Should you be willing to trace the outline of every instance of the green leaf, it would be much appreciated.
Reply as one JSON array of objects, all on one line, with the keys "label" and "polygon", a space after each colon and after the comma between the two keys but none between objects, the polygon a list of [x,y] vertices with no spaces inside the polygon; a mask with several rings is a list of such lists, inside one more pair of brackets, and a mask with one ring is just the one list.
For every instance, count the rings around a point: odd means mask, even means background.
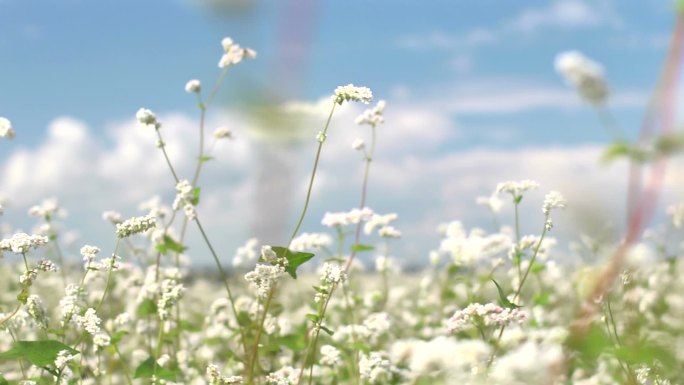
[{"label": "green leaf", "polygon": [[162,244],[158,244],[155,246],[160,253],[166,255],[168,251],[172,251],[177,253],[181,253],[187,249],[186,247],[181,244],[177,242],[171,237],[168,235],[164,235]]},{"label": "green leaf", "polygon": [[53,364],[59,352],[66,350],[72,355],[80,352],[56,340],[43,340],[41,341],[18,341],[13,344],[11,349],[5,352],[0,353],[0,359],[25,359],[37,366],[42,367],[49,366]]},{"label": "green leaf", "polygon": [[544,306],[549,304],[550,302],[550,296],[548,292],[541,292],[543,293],[539,293],[534,296],[533,301],[535,305]]},{"label": "green leaf", "polygon": [[[150,357],[138,366],[135,371],[134,377],[135,379],[142,378],[151,378],[155,374],[157,378],[169,381],[176,381],[176,373],[172,371],[155,364],[155,361],[153,357]],[[156,367],[156,374],[155,371],[155,365]]]},{"label": "green leaf", "polygon": [[121,330],[111,335],[111,344],[114,345],[118,344],[123,338],[125,336],[130,333],[127,331]]},{"label": "green leaf", "polygon": [[200,195],[201,191],[200,187],[194,187],[193,191],[193,195],[191,199],[191,203],[195,206],[197,206],[199,203],[200,199]]},{"label": "green leaf", "polygon": [[0,385],[9,385],[9,383],[1,374],[0,377]]},{"label": "green leaf", "polygon": [[278,339],[279,345],[286,347],[290,349],[295,352],[303,351],[307,347],[307,343],[304,338],[303,339],[304,334],[292,334],[290,335],[283,336]]},{"label": "green leaf", "polygon": [[513,309],[519,308],[521,307],[509,301],[503,290],[499,284],[493,279],[490,280],[496,285],[498,291],[499,297],[499,305],[506,308]]},{"label": "green leaf", "polygon": [[156,314],[157,310],[157,306],[156,302],[150,299],[144,299],[138,307],[135,313],[139,316],[147,316]]},{"label": "green leaf", "polygon": [[199,157],[198,159],[200,163],[204,163],[213,159],[215,158],[211,156],[201,156],[203,157]]},{"label": "green leaf", "polygon": [[609,163],[620,157],[626,157],[638,162],[645,162],[648,158],[648,154],[642,150],[625,141],[617,141],[610,145],[604,152],[601,159],[605,163]]},{"label": "green leaf", "polygon": [[537,262],[534,262],[531,267],[531,272],[535,274],[540,272],[544,270],[546,267],[545,265]]},{"label": "green leaf", "polygon": [[373,250],[375,249],[375,247],[370,245],[359,244],[355,244],[351,246],[351,251],[354,252],[361,252]]},{"label": "green leaf", "polygon": [[607,349],[613,345],[610,339],[599,325],[593,324],[583,337],[571,335],[567,342],[568,346],[582,355],[584,359],[590,362],[596,361],[601,354]]},{"label": "green leaf", "polygon": [[316,314],[309,313],[308,315],[307,313],[305,317],[310,320],[314,323],[317,324],[321,318]]},{"label": "green leaf", "polygon": [[297,268],[305,263],[314,257],[314,253],[299,252],[290,250],[284,247],[274,246],[273,245],[272,249],[276,254],[278,258],[284,258],[288,260],[288,264],[285,268],[286,272],[295,279],[297,278]]}]

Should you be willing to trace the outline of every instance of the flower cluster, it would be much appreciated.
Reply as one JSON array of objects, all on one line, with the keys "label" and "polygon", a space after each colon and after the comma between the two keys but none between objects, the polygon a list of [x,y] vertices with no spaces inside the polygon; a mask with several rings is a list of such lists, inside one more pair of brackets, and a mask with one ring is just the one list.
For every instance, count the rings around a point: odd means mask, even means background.
[{"label": "flower cluster", "polygon": [[576,87],[583,98],[589,102],[597,104],[602,103],[606,98],[608,94],[608,89],[603,76],[603,70],[599,64],[593,61],[577,51],[568,51],[560,54],[556,57],[555,64],[556,71],[563,75],[568,83]]},{"label": "flower cluster", "polygon": [[345,101],[350,102],[348,101],[361,102],[367,104],[371,102],[373,97],[372,92],[369,88],[365,87],[358,87],[350,84],[345,86],[340,86],[335,89],[334,99],[337,104],[342,105]]},{"label": "flower cluster", "polygon": [[201,85],[200,81],[196,79],[192,79],[187,82],[185,86],[185,91],[189,93],[199,93],[201,90]]},{"label": "flower cluster", "polygon": [[185,290],[183,284],[171,279],[167,279],[161,282],[161,296],[157,302],[157,311],[161,320],[166,320],[169,316],[169,311],[181,298]]},{"label": "flower cluster", "polygon": [[13,139],[15,136],[15,132],[12,126],[12,123],[6,118],[0,116],[0,138]]},{"label": "flower cluster", "polygon": [[178,210],[182,206],[184,212],[188,219],[193,220],[196,218],[196,214],[194,202],[194,188],[187,180],[183,180],[177,183],[176,188],[177,194],[174,201],[172,205],[173,210]]},{"label": "flower cluster", "polygon": [[243,385],[243,378],[240,376],[232,376],[228,377],[226,376],[222,376],[217,366],[213,364],[208,364],[206,371],[207,380],[209,381],[209,385]]},{"label": "flower cluster", "polygon": [[342,266],[335,262],[326,262],[322,268],[322,272],[320,276],[320,287],[317,288],[315,298],[315,303],[321,302],[331,291],[334,286],[343,283],[347,280],[347,274]]},{"label": "flower cluster", "polygon": [[247,282],[253,285],[256,290],[256,294],[259,298],[263,299],[267,298],[271,289],[278,279],[285,271],[284,267],[277,265],[257,264],[254,270],[247,273],[244,277]]},{"label": "flower cluster", "polygon": [[151,110],[143,108],[140,108],[136,114],[136,120],[141,124],[147,126],[153,126],[157,129],[161,128],[161,123],[159,123],[155,114]]},{"label": "flower cluster", "polygon": [[29,235],[25,233],[16,233],[10,238],[0,240],[0,252],[5,251],[9,251],[18,254],[26,254],[31,248],[35,249],[45,245],[48,243],[48,237],[39,235]]},{"label": "flower cluster", "polygon": [[142,233],[148,230],[156,227],[156,218],[149,215],[146,216],[129,218],[123,222],[116,225],[116,233],[119,238],[125,238],[135,234]]},{"label": "flower cluster", "polygon": [[518,309],[503,308],[497,305],[490,303],[483,305],[478,303],[474,303],[467,306],[466,308],[456,311],[453,316],[446,321],[446,328],[451,333],[455,333],[465,329],[471,326],[481,325],[488,326],[492,325],[499,326],[507,325],[514,322],[519,323],[523,322],[527,317],[526,313]]},{"label": "flower cluster", "polygon": [[321,223],[325,226],[330,227],[341,227],[346,226],[352,224],[356,224],[361,221],[365,221],[371,219],[374,213],[371,209],[366,207],[362,209],[353,209],[348,212],[333,212],[335,213],[327,212],[325,213]]},{"label": "flower cluster", "polygon": [[362,125],[366,124],[375,127],[380,124],[384,123],[384,118],[383,114],[386,104],[385,100],[380,100],[375,107],[371,109],[367,109],[361,114],[356,118],[356,124]]},{"label": "flower cluster", "polygon": [[328,246],[332,244],[332,238],[328,234],[320,233],[303,233],[294,239],[293,239],[289,246],[289,249],[294,251],[315,250],[319,250]]},{"label": "flower cluster", "polygon": [[257,53],[253,50],[248,48],[243,48],[238,44],[234,43],[231,38],[225,37],[221,43],[224,49],[224,53],[219,62],[218,66],[221,68],[227,68],[231,66],[239,63],[245,58],[255,58]]},{"label": "flower cluster", "polygon": [[75,323],[82,327],[85,331],[94,336],[100,332],[100,328],[101,320],[98,316],[95,309],[89,308],[82,316],[77,314],[74,315],[72,319]]},{"label": "flower cluster", "polygon": [[550,191],[545,197],[542,210],[545,215],[548,216],[553,208],[565,208],[567,203],[565,199],[561,193],[557,191]]},{"label": "flower cluster", "polygon": [[523,192],[530,190],[535,190],[539,188],[539,183],[535,181],[529,180],[524,180],[519,182],[511,181],[503,182],[498,184],[496,190],[499,193],[510,193],[515,198],[521,197]]}]

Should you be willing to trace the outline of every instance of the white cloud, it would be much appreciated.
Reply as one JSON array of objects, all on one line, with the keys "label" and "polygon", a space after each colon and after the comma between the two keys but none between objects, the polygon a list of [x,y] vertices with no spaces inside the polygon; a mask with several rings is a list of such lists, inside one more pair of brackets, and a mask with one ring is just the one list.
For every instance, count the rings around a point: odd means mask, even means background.
[{"label": "white cloud", "polygon": [[515,16],[504,20],[497,26],[476,28],[455,34],[436,31],[426,34],[404,36],[398,40],[398,46],[409,49],[430,49],[451,50],[472,48],[504,42],[522,34],[538,33],[544,30],[553,29],[573,29],[592,28],[604,26],[617,26],[621,24],[619,17],[608,1],[589,2],[577,0],[556,0],[545,6],[534,8],[530,7],[522,9]]},{"label": "white cloud", "polygon": [[[426,99],[425,105],[434,108],[459,114],[504,114],[519,113],[531,110],[546,108],[563,109],[581,108],[583,104],[576,91],[559,83],[553,86],[520,78],[478,78],[452,85],[443,85],[428,92],[433,96]],[[632,90],[616,90],[609,96],[609,105],[614,108],[628,108],[643,107],[647,103],[649,95],[647,92]]]},{"label": "white cloud", "polygon": [[577,0],[558,0],[542,8],[529,8],[524,10],[516,17],[508,23],[510,29],[526,32],[533,32],[545,28],[571,28],[592,27],[609,24],[616,24],[620,21],[614,11],[603,2],[595,2],[591,4]]}]

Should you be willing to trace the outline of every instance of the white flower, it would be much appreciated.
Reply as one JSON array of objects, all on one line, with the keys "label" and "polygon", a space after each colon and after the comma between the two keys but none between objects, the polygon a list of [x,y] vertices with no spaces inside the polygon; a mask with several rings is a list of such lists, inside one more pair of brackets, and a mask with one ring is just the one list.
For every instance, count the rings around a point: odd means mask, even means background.
[{"label": "white flower", "polygon": [[667,214],[672,217],[671,221],[673,226],[678,229],[682,228],[684,224],[684,203],[680,203],[677,205],[673,205],[667,208]]},{"label": "white flower", "polygon": [[336,366],[341,363],[341,353],[338,349],[333,346],[329,345],[323,345],[320,349],[321,356],[320,359],[320,364],[326,366]]},{"label": "white flower", "polygon": [[2,117],[0,117],[0,138],[13,139],[15,136],[15,132],[10,121],[6,118]]},{"label": "white flower", "polygon": [[507,325],[512,322],[521,323],[527,318],[526,313],[518,309],[503,308],[497,305],[490,303],[484,305],[477,303],[468,305],[465,309],[456,311],[453,316],[446,321],[446,328],[451,333],[456,333],[469,327],[474,326],[481,322],[486,326],[493,325],[498,327]]},{"label": "white flower", "polygon": [[256,260],[258,255],[256,251],[256,248],[258,244],[258,238],[251,238],[242,246],[237,249],[234,257],[233,258],[233,266],[238,267],[245,267],[247,262],[251,262]]},{"label": "white flower", "polygon": [[549,215],[551,210],[555,208],[565,208],[567,203],[565,199],[561,193],[557,191],[550,191],[545,197],[543,203],[543,212],[545,215]]},{"label": "white flower", "polygon": [[395,228],[391,226],[384,226],[379,229],[378,233],[381,237],[388,238],[400,238],[401,236],[401,232]]},{"label": "white flower", "polygon": [[115,211],[106,211],[102,213],[102,219],[110,222],[113,224],[117,224],[122,222],[122,215],[119,213]]},{"label": "white flower", "polygon": [[92,308],[88,308],[83,316],[77,315],[73,315],[73,321],[77,324],[85,329],[89,333],[94,336],[100,332],[100,328],[101,320],[97,315],[96,310]]},{"label": "white flower", "polygon": [[58,214],[63,214],[64,210],[59,207],[58,202],[56,198],[50,198],[42,201],[40,205],[35,205],[28,209],[28,214],[29,216],[48,219],[52,218]]},{"label": "white flower", "polygon": [[230,129],[226,127],[218,127],[213,133],[214,138],[219,139],[224,139],[224,138],[228,139],[232,138],[232,133]]},{"label": "white flower", "polygon": [[10,238],[0,240],[0,251],[10,251],[17,254],[25,254],[32,248],[37,248],[46,245],[48,242],[48,237],[37,235],[29,235],[25,233],[16,233]]},{"label": "white flower", "polygon": [[591,103],[600,103],[604,101],[608,94],[608,90],[604,79],[602,66],[588,58],[578,51],[569,51],[558,54],[555,60],[555,70],[564,76],[567,83],[576,87],[583,98]]},{"label": "white flower", "polygon": [[145,125],[157,125],[157,118],[156,116],[151,110],[143,108],[141,108],[137,111],[136,116],[136,118],[139,123]]},{"label": "white flower", "polygon": [[494,213],[499,213],[503,205],[503,201],[495,194],[492,194],[490,197],[481,196],[476,199],[476,203],[479,205],[485,206]]},{"label": "white flower", "polygon": [[243,48],[239,45],[234,43],[231,38],[224,38],[221,43],[223,47],[224,53],[220,60],[218,64],[220,68],[226,68],[232,65],[238,64],[245,58],[255,58],[257,53],[253,50],[248,48]]},{"label": "white flower", "polygon": [[352,149],[357,150],[362,150],[364,147],[365,149],[365,142],[362,140],[364,139],[356,138],[352,143]]},{"label": "white flower", "polygon": [[149,216],[138,217],[134,217],[127,220],[121,223],[116,225],[116,230],[118,238],[125,238],[135,234],[141,233],[156,227],[156,218]]},{"label": "white flower", "polygon": [[284,266],[276,265],[257,264],[254,270],[248,273],[244,276],[245,280],[253,285],[256,289],[256,293],[259,298],[263,299],[267,298],[271,288],[278,279],[285,271]]},{"label": "white flower", "polygon": [[189,93],[199,93],[201,90],[201,85],[200,81],[196,79],[191,79],[193,80],[188,81],[185,86],[185,91]]},{"label": "white flower", "polygon": [[365,124],[371,125],[373,128],[380,124],[384,123],[384,119],[383,114],[386,104],[385,100],[380,100],[374,108],[365,110],[363,113],[356,118],[356,124],[362,125]]},{"label": "white flower", "polygon": [[334,98],[335,102],[341,105],[346,101],[350,101],[361,102],[367,104],[373,99],[372,92],[369,88],[365,87],[358,87],[350,84],[345,86],[340,86],[336,88]]},{"label": "white flower", "polygon": [[168,319],[170,310],[180,299],[185,291],[185,289],[182,283],[178,283],[172,279],[166,279],[162,281],[161,290],[162,294],[161,297],[157,302],[157,311],[161,320],[165,320]]},{"label": "white flower", "polygon": [[371,234],[376,227],[388,226],[388,225],[399,217],[396,213],[391,213],[385,215],[373,214],[371,218],[367,222],[364,226],[364,233],[368,235]]},{"label": "white flower", "polygon": [[315,250],[319,250],[324,247],[328,246],[332,244],[332,239],[328,234],[320,233],[302,233],[301,235],[292,240],[289,249],[294,251]]},{"label": "white flower", "polygon": [[503,192],[512,194],[516,198],[521,196],[522,192],[539,188],[539,183],[531,180],[524,180],[519,182],[511,181],[503,182],[498,184],[496,189],[499,194]]}]

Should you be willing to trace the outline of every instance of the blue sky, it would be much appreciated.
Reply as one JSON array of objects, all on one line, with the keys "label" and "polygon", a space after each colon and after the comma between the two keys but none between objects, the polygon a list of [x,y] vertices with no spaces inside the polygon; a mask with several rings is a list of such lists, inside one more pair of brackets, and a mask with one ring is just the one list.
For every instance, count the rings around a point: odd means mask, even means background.
[{"label": "blue sky", "polygon": [[[239,210],[254,190],[255,156],[265,147],[247,131],[254,125],[245,114],[245,100],[257,97],[280,103],[290,100],[315,102],[343,83],[371,86],[376,97],[388,100],[387,137],[380,136],[377,185],[371,191],[371,206],[382,212],[399,211],[405,236],[402,245],[415,261],[439,240],[433,230],[437,223],[459,218],[472,225],[485,222],[472,205],[476,195],[487,195],[499,180],[527,177],[549,182],[548,189],[566,187],[557,175],[586,174],[607,138],[595,116],[553,70],[554,55],[569,49],[578,49],[603,65],[612,91],[611,110],[627,131],[634,133],[662,64],[674,19],[671,1],[562,0],[552,1],[315,1],[188,0],[178,1],[36,1],[0,0],[0,115],[11,119],[18,135],[14,141],[0,141],[0,192],[13,203],[4,218],[18,228],[31,226],[22,213],[42,197],[57,196],[71,213],[65,224],[82,228],[79,242],[105,242],[98,212],[93,216],[89,210],[117,209],[131,216],[141,196],[155,189],[135,184],[169,179],[162,169],[150,166],[145,177],[132,176],[147,159],[160,160],[149,136],[134,144],[119,136],[133,131],[135,110],[145,105],[167,119],[183,144],[183,126],[192,125],[197,115],[193,98],[182,90],[187,79],[199,78],[207,89],[217,76],[221,37],[227,36],[258,52],[258,58],[231,69],[209,122],[233,126],[239,139],[222,162],[207,174],[206,188],[216,187],[216,199],[207,198],[213,213],[222,208],[227,216],[252,217],[256,212]],[[315,231],[323,212],[348,210],[356,204],[358,185],[345,190],[334,178],[359,165],[344,133],[324,168],[321,190],[304,230]],[[302,203],[297,187],[305,178],[313,153],[307,143],[287,152],[293,174],[292,213]],[[217,233],[228,233],[221,246],[227,255],[249,235],[245,227],[222,219],[214,222]],[[592,170],[591,186],[576,193],[580,196],[624,182],[619,168]],[[121,194],[124,199],[99,199],[98,185],[139,193]],[[340,114],[338,126],[350,127],[361,106]],[[169,185],[156,189],[166,198],[171,192]],[[138,154],[121,162],[121,171],[113,165],[128,154]],[[100,165],[88,168],[71,164],[85,162]],[[612,199],[604,191],[597,201]]]}]

